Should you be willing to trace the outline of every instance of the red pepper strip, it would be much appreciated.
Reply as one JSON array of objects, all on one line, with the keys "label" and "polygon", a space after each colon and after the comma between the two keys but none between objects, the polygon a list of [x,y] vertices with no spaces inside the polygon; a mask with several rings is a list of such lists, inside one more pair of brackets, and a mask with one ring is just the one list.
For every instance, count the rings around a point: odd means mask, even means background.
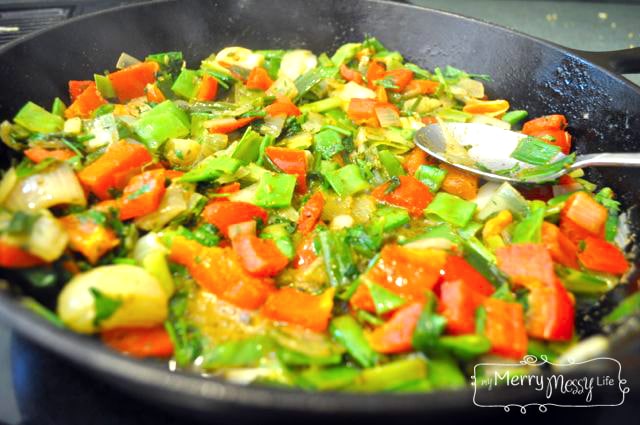
[{"label": "red pepper strip", "polygon": [[554,261],[571,268],[579,269],[577,258],[577,246],[564,234],[560,230],[557,226],[545,221],[542,225],[542,243],[549,251]]},{"label": "red pepper strip", "polygon": [[395,70],[385,71],[383,78],[390,81],[394,85],[398,88],[392,88],[389,90],[396,92],[400,92],[404,91],[407,86],[413,79],[413,72],[407,69],[401,68]]},{"label": "red pepper strip", "polygon": [[392,354],[412,351],[413,348],[412,343],[413,334],[423,308],[423,303],[419,302],[415,302],[404,306],[395,312],[388,321],[371,332],[365,334],[368,341],[372,348],[379,353]]},{"label": "red pepper strip", "polygon": [[263,224],[267,222],[268,215],[267,211],[262,208],[246,202],[222,201],[213,201],[206,206],[202,214],[205,221],[217,227],[223,235],[228,236],[228,229],[230,225],[258,219],[262,220]]},{"label": "red pepper strip", "polygon": [[145,95],[145,87],[149,84],[156,82],[156,74],[159,70],[159,64],[152,61],[140,63],[109,74],[108,76],[119,100],[123,103],[135,98],[140,97]]},{"label": "red pepper strip", "polygon": [[324,197],[321,192],[318,191],[311,196],[301,209],[298,222],[297,229],[301,234],[308,234],[314,229],[320,218],[325,202]]},{"label": "red pepper strip", "polygon": [[252,275],[258,277],[271,277],[276,275],[286,267],[289,261],[287,257],[281,252],[274,241],[269,239],[262,239],[252,234],[240,234],[232,238],[232,247],[238,255],[245,269]]},{"label": "red pepper strip", "polygon": [[120,242],[114,231],[102,225],[98,224],[86,216],[81,218],[75,215],[69,215],[59,219],[69,236],[69,248],[74,251],[81,253],[91,264],[95,264],[101,257],[109,251],[117,246]]},{"label": "red pepper strip", "polygon": [[0,267],[13,269],[33,267],[45,264],[45,261],[38,257],[17,246],[3,240],[0,240]]},{"label": "red pepper strip", "polygon": [[496,249],[496,254],[499,268],[510,277],[513,283],[521,285],[530,280],[536,280],[548,286],[553,286],[555,279],[553,261],[549,252],[545,246],[541,244],[515,244]]},{"label": "red pepper strip", "polygon": [[76,97],[73,103],[65,110],[64,114],[66,118],[75,118],[73,117],[89,118],[95,109],[102,105],[106,104],[107,102],[102,96],[98,90],[95,82],[91,82],[84,91]]},{"label": "red pepper strip", "polygon": [[432,158],[427,155],[422,149],[416,147],[409,152],[405,157],[402,165],[405,170],[409,175],[414,176],[417,171],[421,165],[431,165],[435,163]]},{"label": "red pepper strip", "polygon": [[307,188],[306,182],[307,164],[307,158],[304,150],[270,146],[265,149],[265,153],[275,165],[287,174],[295,175],[297,178],[297,191],[300,193],[305,193]]},{"label": "red pepper strip", "polygon": [[297,107],[288,97],[284,96],[277,96],[276,101],[265,108],[266,114],[270,116],[284,115],[291,116],[298,116],[302,113]]},{"label": "red pepper strip", "polygon": [[206,290],[215,294],[222,299],[242,308],[251,309],[256,309],[263,305],[267,298],[274,290],[274,282],[270,279],[251,276],[242,266],[240,259],[231,247],[205,247],[196,242],[178,236],[173,239],[171,246],[170,260],[185,266],[196,282]]},{"label": "red pepper strip", "polygon": [[132,178],[124,189],[123,194],[120,200],[120,219],[125,220],[142,216],[154,212],[158,207],[165,193],[165,169],[154,169],[156,170],[147,171]]},{"label": "red pepper strip", "polygon": [[163,325],[149,328],[119,328],[101,332],[101,340],[108,346],[115,350],[137,358],[154,357],[170,357],[173,353],[173,344]]},{"label": "red pepper strip", "polygon": [[527,122],[523,125],[522,132],[528,135],[533,135],[533,133],[538,132],[544,130],[564,130],[567,126],[567,121],[564,115],[557,114],[555,115],[550,115],[537,118],[531,120]]},{"label": "red pepper strip", "polygon": [[254,116],[252,117],[243,118],[235,119],[232,118],[228,119],[220,119],[217,123],[210,127],[208,129],[210,133],[218,133],[227,134],[239,129],[247,125],[258,118]]},{"label": "red pepper strip", "polygon": [[296,248],[296,253],[293,262],[294,268],[303,268],[314,262],[318,257],[315,251],[314,246],[314,240],[315,236],[313,233],[309,233],[304,235],[302,239]]},{"label": "red pepper strip", "polygon": [[38,163],[50,158],[60,161],[64,161],[74,157],[76,153],[69,149],[58,149],[50,150],[40,147],[33,147],[23,151],[24,155],[32,161]]},{"label": "red pepper strip", "polygon": [[149,102],[160,103],[167,99],[157,85],[157,83],[153,83],[147,85],[145,89],[146,97]]},{"label": "red pepper strip", "polygon": [[246,82],[246,87],[250,89],[267,91],[273,83],[273,81],[270,77],[268,73],[264,68],[260,67],[256,67],[251,70]]},{"label": "red pepper strip", "polygon": [[124,188],[128,181],[133,175],[138,174],[144,165],[152,161],[152,156],[143,145],[135,143],[131,143],[121,140],[111,145],[103,155],[80,171],[78,177],[83,186],[92,192],[102,200],[111,199],[110,189],[116,189],[120,190]]},{"label": "red pepper strip", "polygon": [[414,79],[409,82],[406,87],[404,91],[407,92],[412,92],[410,93],[416,92],[423,95],[430,95],[435,94],[439,86],[439,82],[428,80],[418,80]]},{"label": "red pepper strip", "polygon": [[519,360],[527,353],[528,340],[524,317],[524,313],[522,305],[518,303],[506,302],[498,299],[490,298],[486,298],[483,303],[486,313],[486,323],[485,334],[491,342],[491,352],[498,355]]},{"label": "red pepper strip", "polygon": [[343,78],[347,81],[352,81],[358,84],[361,84],[363,80],[362,75],[361,73],[348,67],[344,64],[343,63],[340,67],[340,73],[342,77]]},{"label": "red pepper strip", "polygon": [[581,191],[573,194],[568,198],[561,212],[561,221],[568,219],[580,227],[588,232],[593,236],[599,236],[602,234],[608,214],[607,209],[596,201],[591,195]]},{"label": "red pepper strip", "polygon": [[71,102],[74,102],[79,95],[86,90],[86,89],[91,83],[95,84],[92,80],[70,80],[68,84],[68,88]]},{"label": "red pepper strip", "polygon": [[387,182],[375,188],[372,192],[371,195],[379,201],[394,205],[399,207],[406,208],[413,217],[421,217],[425,209],[433,199],[433,195],[428,187],[414,177],[410,176],[399,176],[400,185],[389,193],[386,193],[391,183]]},{"label": "red pepper strip", "polygon": [[196,95],[196,99],[200,101],[211,101],[215,99],[217,94],[218,86],[218,81],[214,78],[207,74],[204,74],[201,81],[198,91]]},{"label": "red pepper strip", "polygon": [[578,254],[579,261],[587,268],[591,270],[619,275],[621,275],[628,271],[629,265],[623,254],[619,248],[603,239],[589,237],[584,240],[584,250]]},{"label": "red pepper strip", "polygon": [[470,288],[479,293],[486,296],[490,296],[495,290],[492,284],[480,273],[467,262],[464,258],[453,255],[449,255],[443,270],[442,278],[443,282],[461,281]]},{"label": "red pepper strip", "polygon": [[462,334],[473,333],[475,330],[475,311],[483,302],[488,297],[461,280],[457,280],[451,281],[447,280],[440,285],[440,295],[438,309],[447,320],[447,332],[453,334]]},{"label": "red pepper strip", "polygon": [[334,288],[330,288],[319,295],[314,295],[289,287],[284,287],[276,292],[271,294],[264,305],[261,311],[263,316],[275,321],[288,323],[298,325],[316,332],[324,332],[328,325],[333,307]]},{"label": "red pepper strip", "polygon": [[367,70],[366,76],[368,87],[374,91],[376,87],[375,81],[384,78],[385,72],[386,72],[386,68],[383,62],[374,59],[371,62]]},{"label": "red pepper strip", "polygon": [[536,281],[531,281],[525,284],[530,291],[528,298],[528,309],[526,315],[526,323],[529,336],[536,338],[555,341],[563,341],[570,340],[573,334],[574,320],[574,304],[572,299],[566,289],[559,280],[555,279],[551,285],[543,284]]}]

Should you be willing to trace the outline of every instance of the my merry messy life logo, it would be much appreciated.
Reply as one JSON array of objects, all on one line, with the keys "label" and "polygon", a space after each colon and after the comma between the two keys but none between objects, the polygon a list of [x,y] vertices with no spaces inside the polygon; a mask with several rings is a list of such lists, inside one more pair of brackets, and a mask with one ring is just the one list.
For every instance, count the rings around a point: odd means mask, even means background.
[{"label": "my merry messy life logo", "polygon": [[[513,407],[520,408],[521,413],[526,413],[527,407],[536,407],[542,412],[547,411],[547,406],[573,407],[617,406],[622,404],[629,389],[626,385],[627,381],[621,377],[622,369],[620,362],[615,359],[604,357],[597,358],[582,362],[570,362],[566,364],[558,364],[550,362],[542,355],[540,361],[534,356],[526,356],[519,364],[478,363],[474,368],[472,379],[474,387],[473,403],[480,407],[501,407],[507,412]],[[509,388],[509,395],[518,398],[516,393],[521,391],[529,402],[525,404],[507,403],[496,403],[494,394],[490,393],[498,388]],[[576,376],[573,371],[577,365],[594,370],[607,371],[600,374],[589,374],[589,376]],[[549,373],[542,373],[540,366],[551,365]]]}]

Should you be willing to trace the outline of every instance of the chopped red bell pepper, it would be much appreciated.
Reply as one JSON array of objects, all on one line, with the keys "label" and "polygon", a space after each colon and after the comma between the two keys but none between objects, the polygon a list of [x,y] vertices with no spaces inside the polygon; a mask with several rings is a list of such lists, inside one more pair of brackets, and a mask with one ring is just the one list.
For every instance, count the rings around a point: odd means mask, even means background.
[{"label": "chopped red bell pepper", "polygon": [[366,75],[367,82],[370,89],[375,90],[376,86],[375,81],[384,78],[385,73],[386,71],[386,67],[383,62],[374,59],[370,63]]},{"label": "chopped red bell pepper", "polygon": [[574,303],[569,293],[559,280],[555,279],[551,285],[541,283],[537,281],[532,281],[524,285],[529,289],[528,302],[528,309],[526,315],[526,325],[529,336],[540,339],[556,341],[563,341],[570,340],[573,334],[574,322]]},{"label": "chopped red bell pepper", "polygon": [[382,79],[389,80],[396,88],[389,89],[395,92],[400,92],[404,91],[407,86],[413,79],[413,72],[407,69],[399,68],[400,69],[390,70],[385,72]]},{"label": "chopped red bell pepper", "polygon": [[570,153],[572,145],[572,139],[571,134],[563,130],[545,129],[547,130],[543,130],[532,132],[529,135],[537,138],[551,145],[559,146],[561,150],[566,156]]},{"label": "chopped red bell pepper", "polygon": [[307,157],[304,150],[269,146],[265,149],[265,153],[273,163],[285,173],[295,175],[297,179],[296,187],[298,192],[302,193],[306,192],[307,186],[306,182],[307,164]]},{"label": "chopped red bell pepper", "polygon": [[480,273],[467,262],[464,258],[453,255],[449,255],[443,270],[442,277],[443,282],[446,281],[450,282],[457,281],[461,281],[475,291],[486,296],[490,296],[495,290],[492,284]]},{"label": "chopped red bell pepper", "polygon": [[623,274],[628,271],[629,265],[622,252],[619,248],[603,239],[591,237],[587,237],[584,241],[584,250],[578,254],[579,261],[586,267],[591,270],[619,275]]},{"label": "chopped red bell pepper", "polygon": [[109,190],[114,189],[120,190],[124,188],[130,178],[139,173],[142,167],[146,164],[152,161],[152,157],[148,150],[142,145],[137,143],[132,143],[121,140],[112,144],[103,155],[80,171],[78,177],[83,186],[92,192],[102,200],[110,199],[113,197]]},{"label": "chopped red bell pepper", "polygon": [[347,81],[352,81],[358,84],[361,84],[363,80],[362,74],[356,70],[354,70],[348,67],[344,64],[343,63],[340,67],[340,73],[342,77],[343,78]]},{"label": "chopped red bell pepper", "polygon": [[527,122],[523,126],[522,131],[524,134],[531,135],[536,132],[544,130],[564,130],[567,126],[567,121],[564,115],[557,114],[553,115],[549,115],[533,119]]},{"label": "chopped red bell pepper", "polygon": [[106,104],[107,102],[102,96],[98,90],[96,84],[91,81],[84,91],[77,96],[72,104],[65,110],[64,114],[66,118],[75,118],[73,117],[89,118],[95,109],[102,105]]},{"label": "chopped red bell pepper", "polygon": [[124,189],[119,205],[120,213],[120,219],[125,220],[142,216],[154,212],[158,207],[165,193],[165,169],[156,169],[144,172],[132,178]]},{"label": "chopped red bell pepper", "polygon": [[232,247],[238,255],[245,269],[252,275],[258,277],[268,277],[275,276],[286,267],[289,261],[287,257],[282,253],[273,240],[269,239],[262,239],[252,234],[241,234],[232,238]]},{"label": "chopped red bell pepper", "polygon": [[135,98],[140,97],[145,95],[145,87],[149,84],[156,82],[156,74],[159,70],[159,63],[152,61],[139,63],[109,74],[108,77],[114,89],[119,101],[123,103]]},{"label": "chopped red bell pepper", "polygon": [[602,234],[608,215],[607,209],[596,201],[593,197],[585,192],[580,191],[573,194],[568,198],[561,212],[561,228],[562,226],[562,221],[568,219],[578,226],[585,230],[593,236],[599,236]]},{"label": "chopped red bell pepper", "polygon": [[325,202],[322,192],[319,191],[314,193],[301,208],[298,222],[297,229],[301,234],[308,234],[314,229],[320,218]]},{"label": "chopped red bell pepper", "polygon": [[205,221],[216,226],[222,234],[228,237],[228,229],[230,225],[258,219],[265,223],[267,222],[268,215],[267,211],[255,205],[246,202],[224,201],[213,201],[206,206],[202,214]]},{"label": "chopped red bell pepper", "polygon": [[473,333],[475,330],[475,314],[476,310],[488,296],[478,291],[470,285],[461,280],[446,280],[440,286],[440,295],[439,299],[438,310],[447,320],[447,332],[453,334],[462,334]]},{"label": "chopped red bell pepper", "polygon": [[375,188],[371,193],[373,197],[380,201],[400,207],[406,208],[413,217],[421,217],[425,209],[433,199],[433,195],[427,186],[412,176],[399,176],[400,185],[388,193],[390,183],[387,182]]},{"label": "chopped red bell pepper", "polygon": [[411,150],[405,157],[402,165],[405,170],[409,175],[414,176],[417,171],[421,165],[431,165],[436,162],[430,157],[421,149],[416,147]]},{"label": "chopped red bell pepper", "polygon": [[371,313],[375,313],[376,311],[374,302],[372,297],[368,288],[365,284],[359,284],[355,291],[349,300],[349,304],[353,310],[364,310]]},{"label": "chopped red bell pepper", "polygon": [[301,115],[301,111],[298,108],[288,97],[284,96],[277,96],[275,102],[265,107],[265,111],[267,115],[274,116],[280,115],[293,116],[297,116]]},{"label": "chopped red bell pepper", "polygon": [[325,332],[332,314],[334,289],[331,288],[318,295],[313,295],[296,289],[291,287],[284,287],[270,295],[261,310],[263,316],[275,321],[298,325],[316,332]]},{"label": "chopped red bell pepper", "polygon": [[423,308],[423,303],[419,302],[413,302],[402,307],[395,312],[388,321],[371,332],[365,334],[369,343],[374,350],[380,353],[391,354],[406,352],[413,350],[412,341],[413,335]]},{"label": "chopped red bell pepper", "polygon": [[533,279],[551,287],[556,279],[552,258],[549,252],[545,246],[541,244],[514,244],[496,249],[496,253],[499,268],[510,277],[514,284],[522,284]]},{"label": "chopped red bell pepper", "polygon": [[95,264],[100,258],[120,243],[119,239],[113,230],[95,222],[91,218],[77,215],[69,215],[58,219],[66,231],[69,237],[69,248],[74,251],[81,253],[91,264]]},{"label": "chopped red bell pepper", "polygon": [[376,99],[360,98],[352,98],[349,103],[347,113],[349,118],[355,122],[359,122],[364,120],[377,119],[375,113],[375,108],[378,104],[378,101]]},{"label": "chopped red bell pepper", "polygon": [[270,77],[266,69],[260,67],[256,67],[251,70],[248,76],[246,83],[246,87],[250,89],[267,91],[273,83],[273,81]]},{"label": "chopped red bell pepper", "polygon": [[144,328],[139,327],[133,328],[121,328],[113,329],[101,332],[101,340],[108,346],[115,350],[137,358],[154,357],[170,357],[174,350],[173,345],[168,333],[162,324],[154,327]]},{"label": "chopped red bell pepper", "polygon": [[493,298],[486,298],[483,303],[486,313],[486,321],[485,334],[491,343],[491,352],[498,355],[519,360],[527,353],[528,339],[525,324],[523,307],[520,303],[508,302]]},{"label": "chopped red bell pepper", "polygon": [[67,160],[76,156],[75,152],[69,149],[55,149],[51,150],[40,147],[35,147],[24,150],[23,152],[25,156],[35,163],[39,163],[47,159],[51,158],[59,161],[63,161]]},{"label": "chopped red bell pepper", "polygon": [[79,95],[86,90],[86,88],[94,82],[90,80],[70,80],[68,84],[68,89],[70,97],[71,102],[74,102]]},{"label": "chopped red bell pepper", "polygon": [[[242,188],[239,182],[234,182],[220,187],[216,190],[216,194],[231,194],[237,192]],[[218,196],[213,198],[211,202],[215,202],[228,201],[228,197],[224,196]]]},{"label": "chopped red bell pepper", "polygon": [[270,279],[251,276],[242,266],[240,258],[231,247],[206,247],[196,242],[178,236],[172,240],[170,256],[171,260],[186,267],[196,282],[206,290],[215,294],[222,299],[242,308],[251,309],[256,309],[263,305],[267,298],[274,290],[274,282]]},{"label": "chopped red bell pepper", "polygon": [[216,133],[227,134],[237,130],[247,125],[258,118],[254,116],[253,117],[239,118],[238,119],[232,118],[225,118],[217,120],[212,126],[208,127],[208,131],[211,133]]},{"label": "chopped red bell pepper", "polygon": [[315,261],[318,257],[314,248],[314,243],[315,235],[310,232],[303,236],[302,240],[299,243],[296,248],[296,253],[293,262],[294,268],[303,268],[309,265]]},{"label": "chopped red bell pepper", "polygon": [[571,268],[578,268],[577,255],[577,246],[564,234],[560,230],[557,226],[545,221],[542,225],[542,243],[549,251],[554,261]]},{"label": "chopped red bell pepper", "polygon": [[216,98],[218,87],[218,81],[214,78],[208,74],[204,74],[201,81],[198,91],[196,95],[196,99],[200,101],[212,101]]},{"label": "chopped red bell pepper", "polygon": [[30,253],[18,246],[4,240],[0,240],[0,267],[13,269],[33,267],[45,264],[45,261],[38,257]]},{"label": "chopped red bell pepper", "polygon": [[151,84],[147,84],[145,88],[146,97],[149,102],[160,103],[166,100],[165,96],[159,88],[156,82]]},{"label": "chopped red bell pepper", "polygon": [[406,87],[404,91],[407,92],[416,92],[423,95],[430,95],[435,94],[439,86],[439,82],[435,81],[427,80],[414,79],[409,82]]}]

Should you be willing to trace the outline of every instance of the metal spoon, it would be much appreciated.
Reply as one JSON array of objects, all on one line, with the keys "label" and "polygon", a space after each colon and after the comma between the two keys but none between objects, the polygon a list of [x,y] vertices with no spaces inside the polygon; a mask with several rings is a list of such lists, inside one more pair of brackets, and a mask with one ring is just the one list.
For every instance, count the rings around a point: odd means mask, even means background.
[{"label": "metal spoon", "polygon": [[[512,175],[502,175],[487,170],[507,170],[517,166],[522,169],[535,167],[511,157],[520,140],[527,136],[521,133],[515,132],[484,124],[474,123],[448,123],[427,125],[416,133],[415,140],[416,145],[433,157],[451,165],[481,176],[486,180],[519,183],[541,183],[541,180],[530,180],[522,179]],[[640,153],[596,153],[576,156],[575,161],[569,166],[553,174],[545,176],[544,181],[552,181],[574,170],[586,167],[608,166],[613,167],[640,167]],[[553,161],[561,159],[565,155],[559,154]]]}]

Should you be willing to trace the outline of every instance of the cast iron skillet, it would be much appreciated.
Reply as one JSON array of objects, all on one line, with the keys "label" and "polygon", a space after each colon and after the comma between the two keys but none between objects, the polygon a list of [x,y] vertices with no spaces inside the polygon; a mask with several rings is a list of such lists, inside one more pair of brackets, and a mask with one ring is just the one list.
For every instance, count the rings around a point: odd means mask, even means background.
[{"label": "cast iron skillet", "polygon": [[[111,68],[122,50],[140,58],[149,53],[171,50],[183,51],[189,64],[196,66],[199,60],[227,45],[240,45],[252,48],[283,48],[306,47],[316,52],[331,51],[344,42],[361,40],[365,34],[375,35],[390,48],[401,51],[409,60],[427,68],[449,64],[477,73],[490,73],[494,81],[486,85],[490,95],[511,100],[514,109],[527,109],[532,116],[562,112],[568,117],[578,152],[617,151],[637,151],[640,147],[640,89],[604,67],[620,72],[640,71],[639,50],[590,55],[597,65],[562,47],[486,23],[437,11],[379,1],[248,0],[226,1],[195,0],[158,2],[131,6],[80,18],[0,48],[0,118],[12,117],[27,99],[46,106],[56,96],[66,97],[66,82],[71,79],[87,79],[95,72]],[[15,285],[9,284],[0,294],[0,318],[27,337],[136,395],[166,404],[204,413],[269,415],[284,412],[306,414],[404,414],[441,413],[471,406],[471,390],[400,396],[381,395],[315,394],[292,390],[239,386],[186,373],[169,373],[164,364],[136,361],[116,354],[92,339],[54,328],[20,307],[15,301]],[[590,170],[590,179],[599,184],[612,187],[627,207],[635,205],[640,194],[640,170]],[[496,402],[520,402],[507,392],[495,391]],[[638,212],[631,207],[630,224],[634,233],[638,234]],[[601,307],[605,309],[613,302],[607,299]],[[1,156],[6,163],[8,159],[6,149]],[[48,303],[47,294],[37,294]]]}]

